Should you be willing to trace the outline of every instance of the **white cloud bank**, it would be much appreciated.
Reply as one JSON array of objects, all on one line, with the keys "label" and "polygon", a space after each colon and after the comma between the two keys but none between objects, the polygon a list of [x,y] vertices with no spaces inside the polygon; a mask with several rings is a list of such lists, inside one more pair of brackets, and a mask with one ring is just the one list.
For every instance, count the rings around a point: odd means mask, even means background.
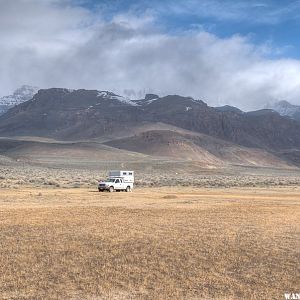
[{"label": "white cloud bank", "polygon": [[170,94],[179,94],[202,99],[211,105],[232,104],[244,109],[254,109],[263,107],[265,103],[280,99],[285,99],[300,105],[300,61],[293,59],[268,59],[266,55],[273,50],[265,46],[254,46],[247,38],[236,36],[226,39],[222,39],[205,31],[197,30],[174,35],[164,33],[155,26],[155,17],[149,13],[139,17],[132,15],[117,15],[110,21],[104,21],[100,12],[96,14],[70,4],[68,0],[63,1],[47,0],[40,1],[28,0],[18,0],[10,1],[0,0],[0,95],[7,94],[24,83],[42,87],[90,88],[112,90],[122,92],[126,89],[151,91],[161,95]]}]

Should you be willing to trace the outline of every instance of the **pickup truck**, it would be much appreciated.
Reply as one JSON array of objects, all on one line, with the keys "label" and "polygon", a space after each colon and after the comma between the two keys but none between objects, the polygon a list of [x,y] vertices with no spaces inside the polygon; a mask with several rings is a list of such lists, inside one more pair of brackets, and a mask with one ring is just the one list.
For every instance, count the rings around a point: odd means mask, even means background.
[{"label": "pickup truck", "polygon": [[105,181],[100,181],[98,185],[98,188],[99,192],[102,192],[106,190],[110,192],[119,191],[123,191],[130,192],[133,188],[133,183],[131,182],[125,182],[123,178],[119,177],[121,178],[110,178]]}]

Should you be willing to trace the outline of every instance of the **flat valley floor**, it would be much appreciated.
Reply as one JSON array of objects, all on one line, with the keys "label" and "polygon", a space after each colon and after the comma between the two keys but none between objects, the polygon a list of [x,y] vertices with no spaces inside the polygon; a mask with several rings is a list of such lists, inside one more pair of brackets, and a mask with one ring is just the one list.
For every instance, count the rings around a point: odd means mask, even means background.
[{"label": "flat valley floor", "polygon": [[100,193],[92,188],[37,188],[1,189],[0,200],[0,299],[194,299],[284,299],[284,293],[300,292],[300,274],[299,270],[300,252],[300,187],[290,187],[250,188],[194,188],[190,187],[138,188],[131,192]]}]

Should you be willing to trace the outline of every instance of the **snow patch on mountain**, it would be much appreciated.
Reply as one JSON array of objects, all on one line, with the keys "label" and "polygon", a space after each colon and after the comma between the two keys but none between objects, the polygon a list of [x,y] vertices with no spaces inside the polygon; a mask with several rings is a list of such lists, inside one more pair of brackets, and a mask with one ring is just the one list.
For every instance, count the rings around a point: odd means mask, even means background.
[{"label": "snow patch on mountain", "polygon": [[133,106],[137,106],[138,105],[129,99],[122,96],[117,95],[111,92],[105,91],[98,91],[98,92],[97,96],[103,98],[117,100],[125,104]]},{"label": "snow patch on mountain", "polygon": [[31,99],[33,96],[33,95],[37,93],[38,89],[37,87],[27,86],[29,85],[23,85],[15,91],[12,95],[6,96],[0,98],[0,105],[4,105],[13,106],[17,105]]},{"label": "snow patch on mountain", "polygon": [[1,114],[5,113],[8,109],[31,99],[32,99],[39,89],[39,88],[27,85],[24,85],[19,88],[11,95],[0,97],[0,114]]},{"label": "snow patch on mountain", "polygon": [[300,106],[294,105],[288,102],[288,101],[283,100],[281,101],[280,101],[270,105],[271,104],[267,105],[270,107],[267,107],[276,111],[281,115],[286,116],[292,116],[296,113],[300,112]]}]

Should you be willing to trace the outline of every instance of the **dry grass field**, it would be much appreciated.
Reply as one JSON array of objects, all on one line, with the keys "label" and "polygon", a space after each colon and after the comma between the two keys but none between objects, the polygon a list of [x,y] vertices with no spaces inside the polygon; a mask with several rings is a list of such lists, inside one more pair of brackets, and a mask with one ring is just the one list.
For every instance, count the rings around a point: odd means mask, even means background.
[{"label": "dry grass field", "polygon": [[288,187],[258,188],[197,188],[189,187],[139,188],[131,193],[99,193],[91,188],[78,188],[74,189],[25,187],[16,189],[2,188],[0,198],[0,299],[194,299],[284,299],[284,292],[299,292],[300,230],[300,187]]}]

